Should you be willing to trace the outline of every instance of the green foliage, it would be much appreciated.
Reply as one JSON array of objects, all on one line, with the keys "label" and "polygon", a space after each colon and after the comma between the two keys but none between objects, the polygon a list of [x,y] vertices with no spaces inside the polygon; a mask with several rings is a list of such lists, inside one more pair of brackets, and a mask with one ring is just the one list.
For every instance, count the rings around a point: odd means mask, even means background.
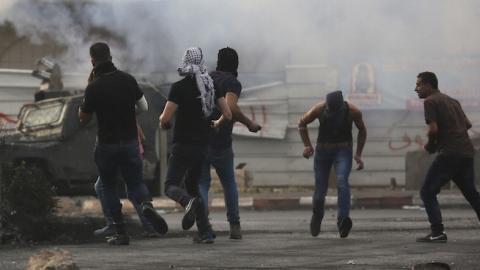
[{"label": "green foliage", "polygon": [[1,223],[4,230],[14,231],[15,234],[19,234],[21,239],[28,240],[34,240],[41,239],[47,228],[49,222],[54,215],[57,205],[57,199],[54,198],[55,192],[51,184],[48,180],[44,170],[36,165],[23,162],[15,166],[3,166],[3,172],[1,178],[1,194],[0,211]]}]

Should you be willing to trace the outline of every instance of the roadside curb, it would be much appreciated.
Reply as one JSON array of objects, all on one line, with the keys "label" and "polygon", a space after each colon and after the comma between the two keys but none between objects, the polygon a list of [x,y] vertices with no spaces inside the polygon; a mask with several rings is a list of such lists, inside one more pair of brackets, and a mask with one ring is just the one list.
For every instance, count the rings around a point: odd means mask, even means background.
[{"label": "roadside curb", "polygon": [[[260,210],[283,210],[308,209],[312,207],[312,196],[286,196],[265,197],[259,196],[255,197],[249,196],[239,198],[239,205],[241,209]],[[387,195],[352,196],[351,203],[351,208],[401,208],[411,206],[421,206],[424,204],[418,194],[409,194],[405,195],[399,194]],[[58,197],[59,201],[59,212],[64,213],[97,213],[101,214],[101,207],[98,199],[92,196],[85,197]],[[448,207],[468,207],[468,204],[461,194],[439,194],[438,199],[441,206]],[[154,208],[168,210],[180,210],[183,208],[171,199],[163,197],[158,197],[153,199]],[[225,208],[224,198],[216,197],[209,200],[209,209],[220,210]],[[337,207],[337,196],[326,196],[325,203],[325,207]],[[122,199],[123,209],[126,212],[134,211],[132,204],[126,199]]]}]

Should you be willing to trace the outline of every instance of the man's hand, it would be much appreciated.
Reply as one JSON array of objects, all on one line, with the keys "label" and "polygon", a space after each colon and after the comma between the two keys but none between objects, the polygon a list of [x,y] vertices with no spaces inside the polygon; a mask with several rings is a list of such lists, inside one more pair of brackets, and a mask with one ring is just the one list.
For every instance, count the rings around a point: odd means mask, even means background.
[{"label": "man's hand", "polygon": [[79,121],[81,126],[85,126],[88,122],[89,123],[92,118],[92,114],[86,113],[83,112],[80,106],[78,112],[79,117]]},{"label": "man's hand", "polygon": [[171,126],[170,122],[166,122],[166,123],[161,124],[161,128],[165,130],[167,130],[171,128]]},{"label": "man's hand", "polygon": [[262,128],[261,126],[256,123],[252,122],[252,124],[248,126],[249,131],[253,133],[255,133],[261,130]]},{"label": "man's hand", "polygon": [[429,154],[433,154],[437,151],[437,147],[436,144],[432,143],[428,142],[430,143],[427,143],[424,147],[424,148]]},{"label": "man's hand", "polygon": [[364,168],[364,164],[362,160],[360,155],[356,155],[355,154],[354,159],[357,164],[357,169],[355,170],[362,170]]},{"label": "man's hand", "polygon": [[303,153],[303,157],[307,159],[308,159],[314,154],[314,150],[312,146],[306,146],[304,149]]},{"label": "man's hand", "polygon": [[220,119],[216,119],[218,120],[212,120],[211,123],[211,128],[216,129],[214,130],[218,130],[221,125],[221,123]]}]

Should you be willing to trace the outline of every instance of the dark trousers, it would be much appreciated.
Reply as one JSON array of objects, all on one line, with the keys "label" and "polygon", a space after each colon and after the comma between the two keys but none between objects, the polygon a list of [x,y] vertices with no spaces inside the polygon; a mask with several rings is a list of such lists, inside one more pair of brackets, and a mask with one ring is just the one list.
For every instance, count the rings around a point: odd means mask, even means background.
[{"label": "dark trousers", "polygon": [[144,202],[151,201],[150,193],[143,181],[143,162],[139,153],[139,147],[137,139],[129,143],[107,144],[97,143],[95,150],[95,160],[101,180],[101,188],[103,191],[103,198],[112,216],[114,223],[118,224],[123,223],[123,217],[121,211],[122,206],[116,190],[117,186],[117,173],[120,172],[124,180],[131,200],[139,204]]},{"label": "dark trousers", "polygon": [[[173,145],[172,152],[169,158],[168,164],[168,168],[165,185],[165,194],[185,208],[192,197],[196,197],[201,200],[201,197],[199,191],[198,178],[199,180],[202,165],[206,157],[207,146],[202,146],[182,144],[177,143]],[[210,229],[210,225],[206,213],[206,209],[203,207],[198,207],[197,211],[196,220],[198,230],[202,233]],[[182,183],[185,183],[185,188],[182,188]]]},{"label": "dark trousers", "polygon": [[201,175],[199,179],[199,183],[200,191],[204,205],[208,212],[208,192],[210,187],[211,181],[210,169],[211,167],[215,168],[216,172],[219,177],[224,193],[224,199],[227,211],[227,218],[230,224],[240,224],[239,210],[238,193],[235,175],[234,162],[234,154],[231,146],[224,149],[214,149],[209,147],[207,157],[202,166]]},{"label": "dark trousers", "polygon": [[440,209],[437,199],[437,194],[439,194],[442,186],[452,179],[475,211],[480,221],[480,196],[475,186],[474,173],[473,158],[469,158],[450,155],[445,155],[439,154],[435,159],[427,173],[420,194],[425,206],[429,221],[431,225],[432,232],[436,234],[443,232],[444,228]]}]

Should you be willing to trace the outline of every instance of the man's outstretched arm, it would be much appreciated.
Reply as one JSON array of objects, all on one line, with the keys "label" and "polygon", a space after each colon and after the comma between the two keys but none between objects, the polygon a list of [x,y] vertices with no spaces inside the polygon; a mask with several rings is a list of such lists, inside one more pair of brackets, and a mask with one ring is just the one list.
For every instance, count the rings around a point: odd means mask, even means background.
[{"label": "man's outstretched arm", "polygon": [[349,104],[350,107],[352,112],[352,117],[355,124],[358,130],[357,139],[357,146],[354,158],[358,166],[357,165],[357,170],[361,170],[364,168],[364,164],[362,160],[362,153],[366,142],[367,134],[367,130],[365,124],[363,120],[363,116],[361,111],[353,105]]},{"label": "man's outstretched arm", "polygon": [[323,108],[325,103],[323,102],[322,102],[315,105],[300,118],[298,122],[298,128],[301,139],[304,145],[303,156],[308,159],[309,158],[313,155],[314,151],[313,147],[310,140],[307,126],[313,121],[319,117]]},{"label": "man's outstretched arm", "polygon": [[160,124],[160,126],[164,129],[169,129],[171,126],[170,121],[174,114],[177,109],[178,105],[175,103],[171,101],[167,101],[167,102],[162,113],[159,118]]}]

